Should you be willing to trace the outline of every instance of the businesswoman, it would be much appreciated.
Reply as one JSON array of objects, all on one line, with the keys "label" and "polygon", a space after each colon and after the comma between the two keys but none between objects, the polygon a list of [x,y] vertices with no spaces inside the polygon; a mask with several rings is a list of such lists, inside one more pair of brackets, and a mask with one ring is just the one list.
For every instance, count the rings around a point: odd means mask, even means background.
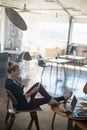
[{"label": "businesswoman", "polygon": [[[46,90],[44,89],[43,85],[39,83],[35,83],[26,93],[23,91],[22,80],[20,76],[19,78],[20,70],[19,65],[17,63],[10,61],[9,60],[7,69],[8,73],[8,76],[5,81],[5,89],[9,90],[14,96],[16,98],[17,102],[17,104],[13,104],[13,107],[18,110],[28,110],[34,108],[36,108],[44,104],[55,105],[53,104],[58,104],[59,101],[63,101],[63,100],[65,101],[69,99],[72,95],[72,92],[70,92],[62,96],[54,98],[55,97],[50,96]],[[44,97],[38,98],[35,97],[37,93],[38,92]]]}]

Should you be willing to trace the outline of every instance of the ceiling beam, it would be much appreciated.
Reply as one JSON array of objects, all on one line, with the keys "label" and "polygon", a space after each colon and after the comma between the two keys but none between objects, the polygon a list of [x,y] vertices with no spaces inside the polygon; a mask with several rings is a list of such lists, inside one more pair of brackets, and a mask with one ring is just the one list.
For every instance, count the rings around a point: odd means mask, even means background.
[{"label": "ceiling beam", "polygon": [[66,10],[66,6],[65,8],[64,5],[58,0],[57,1],[59,5],[60,3],[60,5],[64,11],[69,15],[67,16],[71,16],[71,15],[67,9]]}]

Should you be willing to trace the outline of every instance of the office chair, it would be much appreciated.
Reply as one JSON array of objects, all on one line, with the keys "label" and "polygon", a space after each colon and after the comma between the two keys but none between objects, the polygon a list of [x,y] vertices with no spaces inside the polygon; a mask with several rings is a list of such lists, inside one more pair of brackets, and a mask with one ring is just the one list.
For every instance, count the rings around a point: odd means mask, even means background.
[{"label": "office chair", "polygon": [[29,53],[30,52],[23,51],[23,52],[19,54],[18,58],[16,60],[17,64],[18,62],[22,62],[24,60],[28,61],[33,59],[32,58]]},{"label": "office chair", "polygon": [[7,76],[7,70],[8,58],[9,57],[7,52],[2,52],[4,53],[0,53],[0,77],[5,76]]},{"label": "office chair", "polygon": [[72,44],[70,47],[70,49],[68,53],[68,55],[73,55],[75,50],[77,53],[77,45]]},{"label": "office chair", "polygon": [[58,59],[59,57],[59,53],[56,53],[55,59]]},{"label": "office chair", "polygon": [[42,82],[42,77],[46,67],[51,67],[51,65],[47,64],[46,63],[41,55],[40,54],[36,56],[38,57],[36,57],[38,62],[38,66],[42,67],[43,69],[41,75],[41,84]]}]

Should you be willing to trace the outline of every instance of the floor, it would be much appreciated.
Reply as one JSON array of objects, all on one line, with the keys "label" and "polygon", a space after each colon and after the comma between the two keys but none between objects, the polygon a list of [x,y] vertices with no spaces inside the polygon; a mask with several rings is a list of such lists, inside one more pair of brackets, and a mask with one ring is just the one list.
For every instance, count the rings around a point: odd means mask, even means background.
[{"label": "floor", "polygon": [[[71,69],[66,67],[65,69],[66,73],[66,78],[64,74],[64,70],[60,65],[58,69],[59,74],[58,72],[58,77],[56,77],[56,66],[54,66],[51,73],[51,81],[50,78],[50,67],[48,67],[46,68],[42,77],[42,83],[43,85],[50,95],[55,96],[59,96],[70,91],[73,91],[73,95],[74,93],[77,97],[78,98],[84,97],[85,96],[82,90],[83,90],[83,86],[84,86],[87,80],[87,69],[83,70],[83,68],[77,67],[77,70]],[[27,71],[26,72],[26,76],[24,76],[30,79],[28,83],[31,85],[32,84],[36,82],[41,82],[41,73],[43,68],[39,67],[36,63],[34,64],[31,62],[28,67],[29,68],[25,68],[29,70]],[[24,75],[24,72],[23,73]]]},{"label": "floor", "polygon": [[[83,86],[84,86],[87,80],[87,71],[81,71],[81,75],[79,70],[76,71],[74,76],[74,70],[68,68],[66,77],[65,79],[63,68],[59,67],[59,71],[60,73],[58,75],[58,79],[56,79],[56,66],[54,66],[52,70],[51,79],[51,83],[50,80],[50,68],[46,68],[44,72],[43,77],[42,83],[44,87],[48,92],[51,95],[57,97],[55,96],[60,96],[70,91],[73,91],[73,95],[77,95],[76,96],[78,99],[79,100],[87,101],[85,97],[85,95],[82,90],[83,90]],[[23,79],[23,84],[25,84],[25,91],[26,91],[36,82],[41,82],[41,76],[42,68],[37,65],[36,61],[30,61],[32,62],[28,62],[20,64],[21,71],[21,75]],[[42,107],[43,111],[38,113],[40,125],[41,130],[51,130],[51,123],[53,115],[53,113],[49,106],[47,105],[43,105]],[[0,130],[6,130],[4,123],[5,116],[6,112],[6,95],[4,91],[4,86],[5,78],[7,77],[0,77],[0,118]],[[13,130],[19,130],[17,129],[26,130],[27,128],[29,115],[25,113],[23,113],[17,115],[17,120],[16,118],[15,124],[12,129]],[[58,130],[58,128],[62,130],[67,130],[67,120],[68,119],[57,116],[55,122],[55,126],[54,130]],[[35,130],[35,126],[33,126],[32,130]],[[63,126],[62,124],[63,121]]]}]

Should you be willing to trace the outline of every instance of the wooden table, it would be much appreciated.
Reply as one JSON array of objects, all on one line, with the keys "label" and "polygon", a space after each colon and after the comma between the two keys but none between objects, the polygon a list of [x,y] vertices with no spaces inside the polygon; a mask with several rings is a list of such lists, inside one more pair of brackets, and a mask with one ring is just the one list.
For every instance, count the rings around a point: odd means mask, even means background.
[{"label": "wooden table", "polygon": [[[86,118],[82,119],[81,118],[77,119],[79,118],[73,118],[71,114],[67,114],[63,112],[61,112],[59,111],[59,107],[57,106],[51,106],[51,108],[54,113],[52,121],[52,125],[50,126],[52,126],[52,130],[54,130],[54,122],[56,114],[57,114],[68,119],[68,121],[67,130],[73,130],[74,129],[73,126],[73,121],[75,124],[75,130],[77,130],[77,128],[82,128],[80,129],[87,130],[87,120]],[[85,121],[85,122],[84,124],[83,119]],[[86,128],[86,129],[85,129],[85,128]]]},{"label": "wooden table", "polygon": [[74,130],[82,130],[80,129],[84,130],[87,130],[87,121],[74,121],[75,125],[75,126]]}]

